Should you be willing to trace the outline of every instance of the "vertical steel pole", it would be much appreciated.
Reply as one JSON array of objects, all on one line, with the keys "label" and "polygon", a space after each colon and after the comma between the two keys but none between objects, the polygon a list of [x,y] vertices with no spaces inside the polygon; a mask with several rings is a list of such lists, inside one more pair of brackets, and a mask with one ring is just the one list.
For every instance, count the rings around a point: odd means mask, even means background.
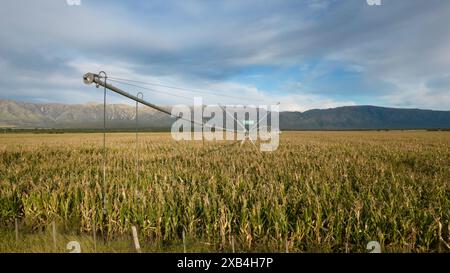
[{"label": "vertical steel pole", "polygon": [[[138,102],[136,101],[136,138],[136,181],[139,182],[139,152],[138,135]],[[143,93],[139,92],[138,91],[137,96],[138,98],[143,99]]]},{"label": "vertical steel pole", "polygon": [[[107,201],[106,196],[106,86],[104,86],[104,97],[103,118],[103,154],[102,158],[103,164],[103,178],[102,191],[103,203],[102,207],[103,219],[104,226],[103,224],[104,229],[106,229],[106,217],[107,212],[106,205]],[[97,75],[101,76],[103,74],[105,85],[106,83],[107,77],[106,72],[102,71]],[[105,241],[106,241],[106,234],[103,230],[103,233]]]}]

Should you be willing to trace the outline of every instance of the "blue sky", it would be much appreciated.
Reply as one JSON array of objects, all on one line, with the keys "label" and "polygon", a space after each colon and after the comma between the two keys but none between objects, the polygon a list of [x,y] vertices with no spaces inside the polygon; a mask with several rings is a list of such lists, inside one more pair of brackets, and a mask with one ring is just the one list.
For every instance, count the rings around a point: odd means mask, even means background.
[{"label": "blue sky", "polygon": [[[3,2],[0,14],[0,98],[44,103],[51,102],[75,103],[102,102],[102,91],[83,84],[81,78],[84,73],[105,70],[109,76],[223,93],[231,97],[204,96],[204,103],[270,104],[280,102],[281,109],[302,111],[314,108],[326,108],[347,105],[374,105],[396,107],[450,110],[450,0],[382,0],[382,6],[370,6],[363,0],[219,1],[119,1],[81,0],[81,6],[71,6],[64,0],[48,0],[34,1],[17,0]],[[192,104],[192,94],[163,87],[155,87],[160,93],[122,85],[124,89],[133,92],[143,91],[145,98],[159,104]],[[131,103],[124,98],[111,94],[109,103]]]}]

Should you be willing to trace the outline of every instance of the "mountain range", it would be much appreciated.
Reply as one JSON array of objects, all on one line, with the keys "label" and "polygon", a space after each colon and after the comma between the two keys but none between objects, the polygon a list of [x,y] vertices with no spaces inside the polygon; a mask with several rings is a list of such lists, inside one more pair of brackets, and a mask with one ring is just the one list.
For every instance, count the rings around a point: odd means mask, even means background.
[{"label": "mountain range", "polygon": [[[365,129],[450,129],[450,111],[442,111],[415,109],[405,109],[370,106],[346,106],[328,109],[315,109],[302,112],[280,112],[280,130],[342,130]],[[58,103],[40,104],[7,100],[0,100],[0,127],[7,128],[47,128],[70,129],[88,129],[103,128],[103,104],[92,103],[84,104],[62,104]],[[130,129],[135,127],[135,108],[129,105],[117,104],[109,104],[107,108],[107,128],[124,129]],[[139,107],[139,127],[164,130],[169,129],[174,119],[165,114],[144,106]],[[168,105],[166,109],[171,110]]]}]

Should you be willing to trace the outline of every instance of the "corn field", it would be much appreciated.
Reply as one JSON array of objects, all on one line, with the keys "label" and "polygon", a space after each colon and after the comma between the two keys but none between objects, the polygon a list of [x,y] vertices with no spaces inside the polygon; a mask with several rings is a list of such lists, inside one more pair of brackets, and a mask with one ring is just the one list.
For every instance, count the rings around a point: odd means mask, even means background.
[{"label": "corn field", "polygon": [[268,153],[260,152],[250,143],[232,145],[228,142],[191,141],[175,143],[169,133],[140,133],[139,138],[139,163],[136,167],[135,135],[131,133],[111,133],[107,134],[106,206],[103,214],[102,165],[102,135],[94,133],[48,134],[5,134],[0,136],[0,228],[0,249],[4,251],[16,251],[5,243],[13,232],[15,219],[19,219],[22,228],[33,234],[40,234],[55,220],[61,232],[78,236],[88,236],[94,229],[113,244],[130,234],[130,226],[137,225],[142,240],[162,246],[153,251],[166,251],[163,246],[180,244],[184,232],[191,242],[205,245],[200,251],[230,251],[232,241],[236,243],[237,251],[248,252],[260,251],[283,252],[287,248],[292,252],[365,252],[368,241],[378,241],[385,252],[450,252],[450,132],[403,131],[373,132],[283,132],[278,150]]}]

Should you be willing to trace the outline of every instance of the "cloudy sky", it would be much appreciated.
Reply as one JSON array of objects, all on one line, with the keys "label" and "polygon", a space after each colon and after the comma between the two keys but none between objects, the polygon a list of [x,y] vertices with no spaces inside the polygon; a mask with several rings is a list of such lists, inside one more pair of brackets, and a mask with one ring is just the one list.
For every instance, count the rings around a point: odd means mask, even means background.
[{"label": "cloudy sky", "polygon": [[[369,6],[365,0],[219,1],[118,1],[82,0],[79,6],[68,5],[66,0],[3,0],[0,15],[0,98],[34,102],[56,102],[71,103],[102,102],[102,90],[82,84],[82,75],[87,72],[106,71],[110,77],[136,80],[160,85],[146,85],[150,90],[114,82],[133,94],[141,90],[147,100],[160,104],[192,104],[194,95],[202,95],[206,103],[272,104],[280,101],[282,110],[305,110],[313,108],[326,108],[347,105],[374,105],[396,107],[450,110],[450,0],[382,0],[382,6]],[[114,103],[128,101],[112,93],[108,101]],[[188,90],[168,88],[162,85],[180,87]]]}]

